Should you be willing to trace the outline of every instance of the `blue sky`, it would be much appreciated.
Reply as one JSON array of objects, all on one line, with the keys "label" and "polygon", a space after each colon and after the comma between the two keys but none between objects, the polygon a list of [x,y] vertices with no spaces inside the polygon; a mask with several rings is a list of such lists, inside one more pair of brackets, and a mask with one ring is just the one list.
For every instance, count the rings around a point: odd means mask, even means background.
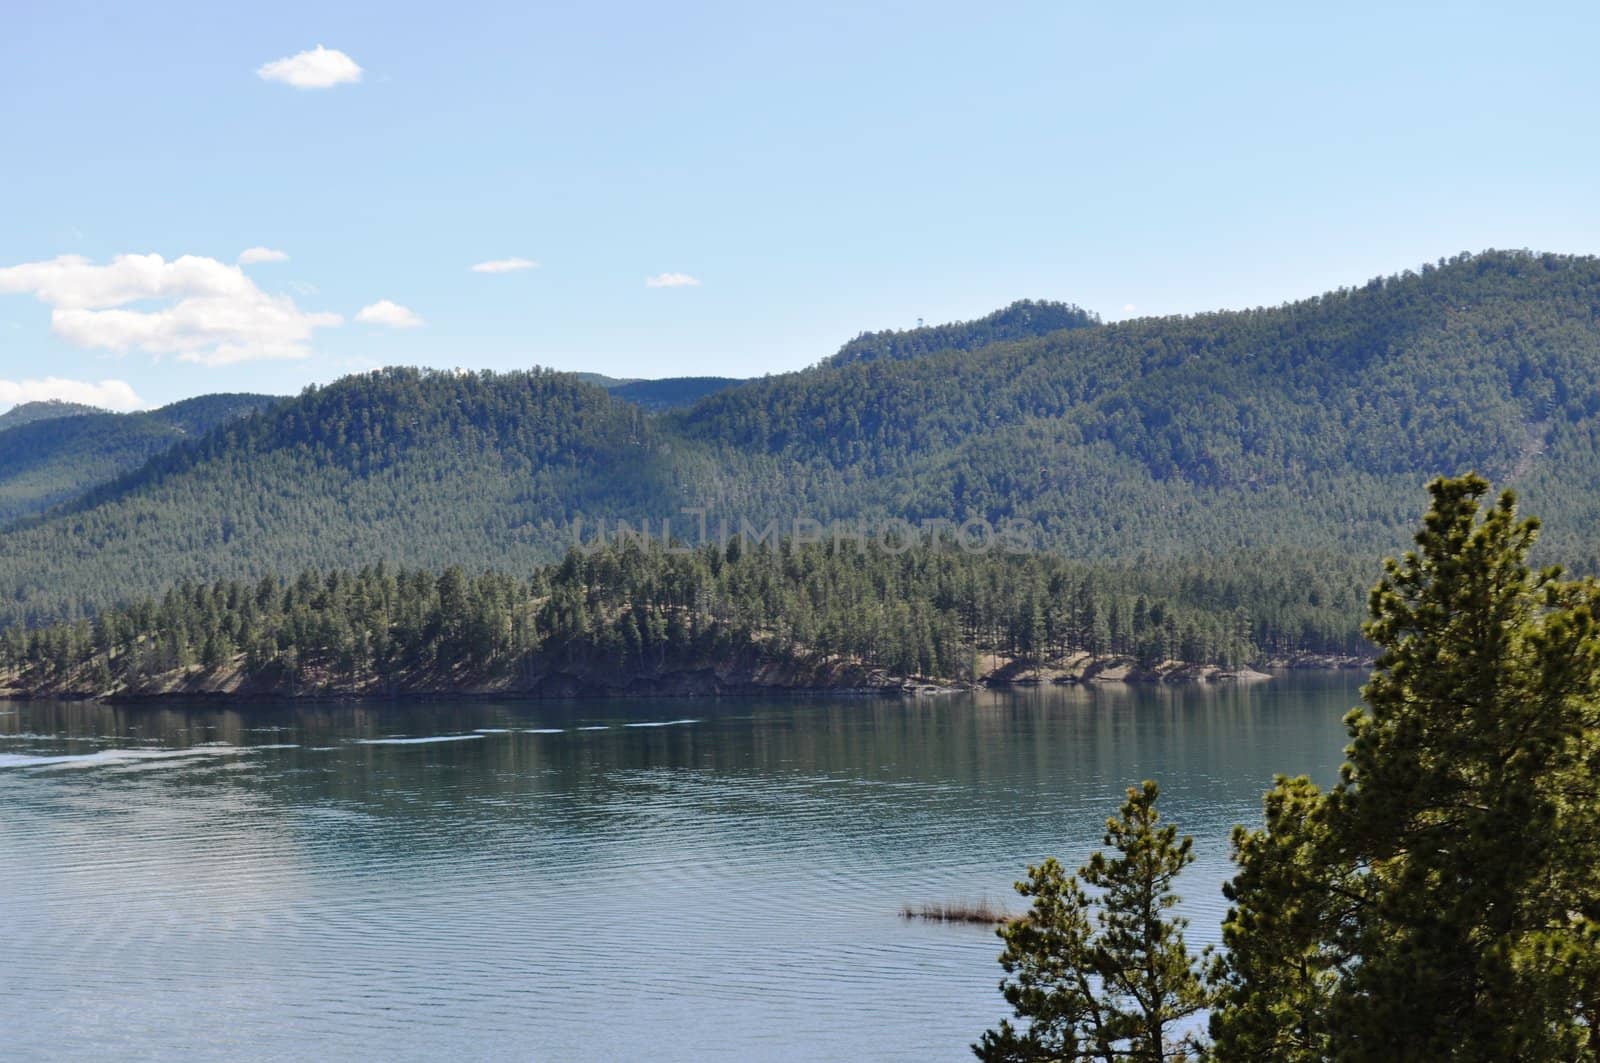
[{"label": "blue sky", "polygon": [[[130,407],[226,389],[284,393],[383,363],[513,369],[537,364],[623,376],[752,375],[807,366],[859,331],[974,317],[1020,297],[1068,299],[1112,318],[1277,303],[1462,251],[1504,246],[1583,253],[1599,251],[1596,9],[1380,5],[1298,13],[1283,5],[935,4],[136,4],[13,3],[0,42],[5,157],[0,162],[0,406],[42,394],[89,395]],[[359,80],[306,89],[263,75],[263,67],[322,45],[360,68]],[[538,268],[474,273],[472,265],[517,257]],[[287,260],[235,264],[248,247],[281,252]],[[699,283],[646,284],[667,274]]]}]

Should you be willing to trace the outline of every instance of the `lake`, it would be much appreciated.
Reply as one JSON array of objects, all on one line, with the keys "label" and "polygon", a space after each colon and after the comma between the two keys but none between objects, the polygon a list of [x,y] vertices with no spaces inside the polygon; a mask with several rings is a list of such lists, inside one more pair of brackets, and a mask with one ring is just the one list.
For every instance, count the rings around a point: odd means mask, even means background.
[{"label": "lake", "polygon": [[1147,777],[1162,783],[1164,812],[1195,838],[1198,858],[1183,882],[1192,945],[1217,941],[1231,825],[1259,821],[1261,792],[1279,772],[1333,780],[1344,742],[1340,716],[1358,701],[1359,674],[1295,675],[1252,686],[1047,688],[923,699],[825,698],[135,707],[74,703],[0,703],[0,1054],[8,1058],[419,1060],[962,1060],[980,1032],[1006,1014],[992,930],[903,920],[902,904],[987,898],[1021,909],[1010,887],[1030,862],[1052,854],[1074,867],[1095,847],[1126,786]]}]

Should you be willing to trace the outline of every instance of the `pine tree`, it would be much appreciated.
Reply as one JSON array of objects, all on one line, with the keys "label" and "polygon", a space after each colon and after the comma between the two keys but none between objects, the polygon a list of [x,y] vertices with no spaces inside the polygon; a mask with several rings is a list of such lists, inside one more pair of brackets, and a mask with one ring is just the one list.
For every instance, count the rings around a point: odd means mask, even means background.
[{"label": "pine tree", "polygon": [[[1003,996],[1026,1026],[1020,1029],[1007,1020],[984,1035],[973,1051],[987,1063],[1019,1063],[1023,1061],[1132,1060],[1148,1063],[1186,1059],[1191,1044],[1176,1028],[1208,1004],[1198,965],[1182,937],[1187,921],[1171,913],[1179,898],[1174,889],[1176,878],[1193,859],[1192,838],[1179,839],[1175,825],[1162,825],[1156,807],[1159,790],[1153,781],[1129,789],[1118,816],[1108,820],[1104,842],[1116,855],[1095,852],[1076,876],[1066,876],[1055,859],[1029,869],[1029,879],[1017,885],[1018,892],[1034,899],[1027,918],[1003,925],[999,933],[1006,946],[999,962],[1011,978],[1001,984]],[[1100,891],[1094,920],[1080,880]]]},{"label": "pine tree", "polygon": [[[1520,519],[1509,492],[1484,514],[1480,504],[1490,487],[1481,477],[1470,476],[1431,483],[1432,504],[1414,551],[1391,563],[1372,596],[1368,635],[1382,650],[1362,708],[1346,719],[1353,740],[1339,784],[1325,796],[1304,780],[1282,780],[1269,799],[1268,827],[1238,837],[1222,997],[1212,1028],[1234,1058],[1333,1058],[1357,1060],[1595,1059],[1600,1052],[1600,829],[1593,810],[1600,801],[1600,629],[1593,614],[1600,586],[1527,567],[1538,522]],[[1297,1055],[1271,1050],[1287,1042]]]},{"label": "pine tree", "polygon": [[1101,891],[1098,958],[1104,993],[1118,1003],[1107,1024],[1114,1041],[1128,1044],[1121,1058],[1152,1062],[1183,1057],[1181,1038],[1174,1038],[1174,1027],[1205,1009],[1206,996],[1195,959],[1182,936],[1188,921],[1171,913],[1180,898],[1174,889],[1177,876],[1194,860],[1191,837],[1179,838],[1175,824],[1162,825],[1155,805],[1160,791],[1152,780],[1129,790],[1119,816],[1108,821],[1105,843],[1118,854],[1113,860],[1095,852],[1083,872],[1083,881]]},{"label": "pine tree", "polygon": [[1096,980],[1099,964],[1092,929],[1089,902],[1076,876],[1067,875],[1057,860],[1051,858],[1028,868],[1028,880],[1015,885],[1019,894],[1033,899],[1028,916],[1003,925],[999,933],[1006,947],[999,961],[1010,978],[1001,984],[1001,992],[1018,1017],[1028,1021],[1021,1030],[1005,1019],[973,1046],[974,1054],[987,1063],[1022,1063],[1026,1061],[1111,1059],[1108,1007],[1099,996]]},{"label": "pine tree", "polygon": [[1234,858],[1241,871],[1223,890],[1232,907],[1221,929],[1224,949],[1209,972],[1217,999],[1210,1021],[1213,1057],[1218,1060],[1257,1060],[1278,1063],[1312,1063],[1329,1058],[1328,1007],[1338,979],[1339,953],[1327,939],[1337,906],[1331,900],[1351,885],[1334,879],[1318,840],[1320,824],[1312,818],[1323,805],[1323,794],[1305,777],[1280,779],[1266,798],[1266,824],[1261,830],[1234,828]]}]

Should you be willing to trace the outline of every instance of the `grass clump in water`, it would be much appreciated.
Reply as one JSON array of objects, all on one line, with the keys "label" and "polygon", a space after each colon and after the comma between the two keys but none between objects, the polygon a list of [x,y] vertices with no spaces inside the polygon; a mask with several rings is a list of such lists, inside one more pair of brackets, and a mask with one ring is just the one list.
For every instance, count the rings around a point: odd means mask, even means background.
[{"label": "grass clump in water", "polygon": [[988,899],[974,902],[962,901],[903,905],[901,913],[904,919],[951,923],[960,923],[997,926],[1015,921],[1020,918]]}]

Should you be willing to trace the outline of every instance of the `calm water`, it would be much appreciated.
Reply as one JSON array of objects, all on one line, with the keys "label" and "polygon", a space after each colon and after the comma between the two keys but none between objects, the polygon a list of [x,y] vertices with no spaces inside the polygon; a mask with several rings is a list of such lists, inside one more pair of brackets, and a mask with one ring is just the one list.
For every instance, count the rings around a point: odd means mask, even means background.
[{"label": "calm water", "polygon": [[1009,888],[1028,861],[1052,854],[1077,864],[1129,783],[1150,776],[1163,783],[1166,811],[1196,837],[1199,856],[1185,889],[1193,943],[1215,941],[1230,825],[1258,819],[1259,794],[1277,771],[1332,778],[1344,740],[1339,716],[1357,700],[1355,676],[1284,679],[1245,689],[1070,689],[931,700],[820,699],[157,709],[0,702],[0,1055],[7,1058],[955,1060],[1003,1011],[991,932],[902,921],[903,902],[1014,897]]}]

